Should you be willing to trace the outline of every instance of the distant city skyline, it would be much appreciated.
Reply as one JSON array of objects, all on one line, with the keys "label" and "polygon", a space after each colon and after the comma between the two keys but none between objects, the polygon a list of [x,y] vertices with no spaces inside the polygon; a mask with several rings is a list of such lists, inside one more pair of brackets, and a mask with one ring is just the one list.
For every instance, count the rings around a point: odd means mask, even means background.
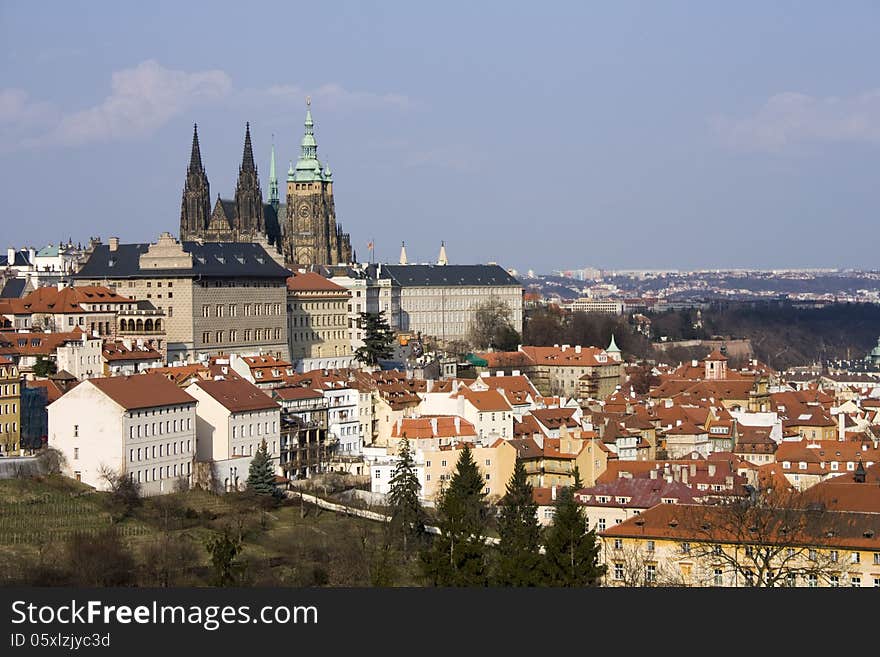
[{"label": "distant city skyline", "polygon": [[[177,232],[193,122],[197,123],[212,197],[234,192],[245,122],[249,120],[262,190],[267,194],[270,149],[274,143],[281,180],[298,153],[307,94],[311,96],[319,154],[333,169],[337,213],[361,261],[369,260],[368,242],[375,242],[375,260],[395,263],[404,240],[410,262],[435,262],[443,240],[451,263],[494,262],[523,274],[592,267],[605,270],[794,269],[877,268],[875,227],[880,204],[880,86],[875,63],[880,57],[880,6],[865,1],[838,6],[792,3],[653,3],[449,4],[436,8],[395,2],[318,5],[154,2],[144,6],[99,2],[80,5],[7,2],[0,6],[0,173],[4,181],[4,249],[116,235],[124,242],[155,241],[162,231]],[[243,46],[242,33],[267,33]]]}]

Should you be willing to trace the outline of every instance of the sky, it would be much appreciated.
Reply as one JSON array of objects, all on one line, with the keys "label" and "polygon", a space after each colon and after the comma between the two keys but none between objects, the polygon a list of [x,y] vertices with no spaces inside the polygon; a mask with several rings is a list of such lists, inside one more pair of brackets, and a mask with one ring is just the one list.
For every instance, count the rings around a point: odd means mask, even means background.
[{"label": "sky", "polygon": [[176,234],[193,124],[198,123],[203,160],[214,196],[232,197],[241,157],[245,122],[249,120],[264,196],[268,191],[269,153],[274,140],[282,188],[288,161],[298,157],[307,94],[311,99],[319,157],[333,168],[336,212],[362,261],[373,239],[376,261],[396,262],[403,240],[411,263],[435,261],[443,239],[451,263],[495,262],[522,272],[594,267],[606,269],[844,267],[877,269],[880,184],[880,3],[728,2],[344,2],[41,2],[0,1],[0,187],[2,194],[1,246],[31,246],[115,235],[125,242],[154,241],[162,230]]}]

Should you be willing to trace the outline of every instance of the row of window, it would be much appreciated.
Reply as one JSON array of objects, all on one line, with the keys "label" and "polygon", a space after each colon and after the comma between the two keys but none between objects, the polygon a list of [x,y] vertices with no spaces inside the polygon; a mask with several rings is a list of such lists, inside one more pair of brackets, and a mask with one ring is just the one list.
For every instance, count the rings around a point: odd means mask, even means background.
[{"label": "row of window", "polygon": [[[161,444],[143,448],[130,449],[129,462],[139,462],[143,460],[159,458],[191,452],[192,447],[191,440],[177,442]],[[78,459],[78,448],[74,448],[74,458]]]},{"label": "row of window", "polygon": [[184,464],[176,464],[163,467],[133,471],[129,475],[131,480],[140,483],[146,483],[152,481],[158,481],[164,479],[175,478],[183,476],[189,476],[191,472],[191,463],[187,462]]},{"label": "row of window", "polygon": [[5,415],[11,413],[17,413],[17,406],[16,402],[11,404],[3,404],[2,409],[2,414]]},{"label": "row of window", "polygon": [[[232,438],[238,438],[251,437],[255,435],[254,431],[256,427],[256,435],[259,436],[265,434],[269,435],[269,424],[268,421],[261,424],[259,422],[241,426],[233,425],[232,430]],[[277,421],[272,421],[272,434],[277,433]]]},{"label": "row of window", "polygon": [[[259,447],[259,443],[252,443],[252,444],[241,446],[233,446],[232,451],[232,456],[251,456],[256,452]],[[277,454],[277,441],[272,441],[271,446],[267,445],[270,454]]]},{"label": "row of window", "polygon": [[337,314],[335,315],[319,315],[315,316],[307,315],[299,315],[291,317],[291,326],[335,326],[344,325],[347,318],[343,315]]},{"label": "row of window", "polygon": [[[244,316],[277,315],[282,315],[282,304],[278,303],[267,303],[263,304],[259,303],[247,303],[243,305]],[[238,317],[238,304],[216,304],[213,308],[212,314],[212,306],[208,304],[204,304],[202,309],[204,318],[213,317],[222,317],[226,314],[231,317]]]},{"label": "row of window", "polygon": [[[129,427],[129,439],[135,438],[149,437],[182,431],[190,431],[192,428],[192,419],[187,417],[185,421],[181,419],[170,420],[148,423],[138,425]],[[74,437],[78,437],[78,425],[74,425]]]},{"label": "row of window", "polygon": [[[258,328],[256,329],[243,329],[243,338],[245,342],[268,340],[272,339],[277,340],[281,340],[281,328],[270,328],[262,329]],[[214,343],[220,344],[225,342],[226,333],[222,330],[213,332],[205,330],[202,334],[202,344],[208,344]],[[235,343],[238,339],[238,330],[231,328],[228,332],[228,341]]]},{"label": "row of window", "polygon": [[[3,396],[15,396],[19,394],[18,389],[18,384],[6,384],[2,386],[2,392]],[[19,346],[24,346],[23,344]]]},{"label": "row of window", "polygon": [[17,422],[8,422],[1,425],[3,428],[3,432],[7,434],[12,433],[16,433],[18,429],[17,428]]},{"label": "row of window", "polygon": [[291,338],[293,342],[309,342],[321,339],[322,340],[335,340],[347,338],[344,331],[318,331],[316,332],[295,332],[291,333]]}]

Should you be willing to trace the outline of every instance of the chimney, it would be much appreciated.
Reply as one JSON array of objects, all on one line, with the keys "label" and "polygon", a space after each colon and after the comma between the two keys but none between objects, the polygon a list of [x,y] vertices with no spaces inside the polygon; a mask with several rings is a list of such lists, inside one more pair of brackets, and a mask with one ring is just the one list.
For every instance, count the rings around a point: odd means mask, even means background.
[{"label": "chimney", "polygon": [[401,432],[402,424],[402,418],[398,418],[397,421],[397,430],[398,436]]},{"label": "chimney", "polygon": [[16,250],[13,248],[7,248],[7,262],[10,267],[14,266]]},{"label": "chimney", "polygon": [[582,349],[581,345],[576,345],[575,348],[575,353],[580,354]]},{"label": "chimney", "polygon": [[696,475],[696,464],[692,464],[694,463],[690,464],[690,474],[692,477]]},{"label": "chimney", "polygon": [[845,441],[845,428],[844,413],[839,411],[838,416],[838,441]]},{"label": "chimney", "polygon": [[697,367],[698,365],[698,361],[695,359],[691,361],[692,368],[693,367]]},{"label": "chimney", "polygon": [[708,465],[708,472],[710,477],[714,477],[716,472],[716,466],[713,462]]},{"label": "chimney", "polygon": [[426,393],[431,393],[434,385],[434,380],[430,379],[429,378],[426,382]]},{"label": "chimney", "polygon": [[551,488],[551,499],[556,502],[557,496],[557,486],[554,484]]},{"label": "chimney", "polygon": [[430,422],[432,430],[432,433],[435,437],[438,433],[438,421],[436,417],[431,417]]},{"label": "chimney", "polygon": [[112,252],[117,250],[118,248],[119,242],[119,238],[117,237],[110,237],[109,240],[109,250]]},{"label": "chimney", "polygon": [[652,469],[650,472],[650,479],[655,480],[657,479],[657,469]]},{"label": "chimney", "polygon": [[521,373],[520,370],[512,370],[511,375],[512,376],[520,376]]},{"label": "chimney", "polygon": [[461,420],[460,416],[456,415],[454,417],[454,423],[456,434],[460,434],[461,430]]},{"label": "chimney", "polygon": [[682,468],[680,472],[680,479],[683,484],[688,484],[689,477],[687,468]]}]

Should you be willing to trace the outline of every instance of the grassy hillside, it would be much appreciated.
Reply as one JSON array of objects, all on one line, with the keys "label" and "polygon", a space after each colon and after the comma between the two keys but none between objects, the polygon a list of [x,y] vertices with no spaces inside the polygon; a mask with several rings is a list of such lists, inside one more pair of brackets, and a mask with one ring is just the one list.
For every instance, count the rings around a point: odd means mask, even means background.
[{"label": "grassy hillside", "polygon": [[0,480],[0,553],[6,563],[17,567],[3,569],[0,584],[164,586],[168,585],[211,585],[215,574],[205,542],[225,532],[241,542],[242,549],[236,560],[237,583],[247,586],[331,586],[416,585],[415,566],[386,547],[381,524],[329,512],[288,500],[276,508],[266,508],[244,494],[216,495],[199,490],[145,499],[124,518],[119,517],[108,493],[100,493],[59,475],[45,478]]}]

